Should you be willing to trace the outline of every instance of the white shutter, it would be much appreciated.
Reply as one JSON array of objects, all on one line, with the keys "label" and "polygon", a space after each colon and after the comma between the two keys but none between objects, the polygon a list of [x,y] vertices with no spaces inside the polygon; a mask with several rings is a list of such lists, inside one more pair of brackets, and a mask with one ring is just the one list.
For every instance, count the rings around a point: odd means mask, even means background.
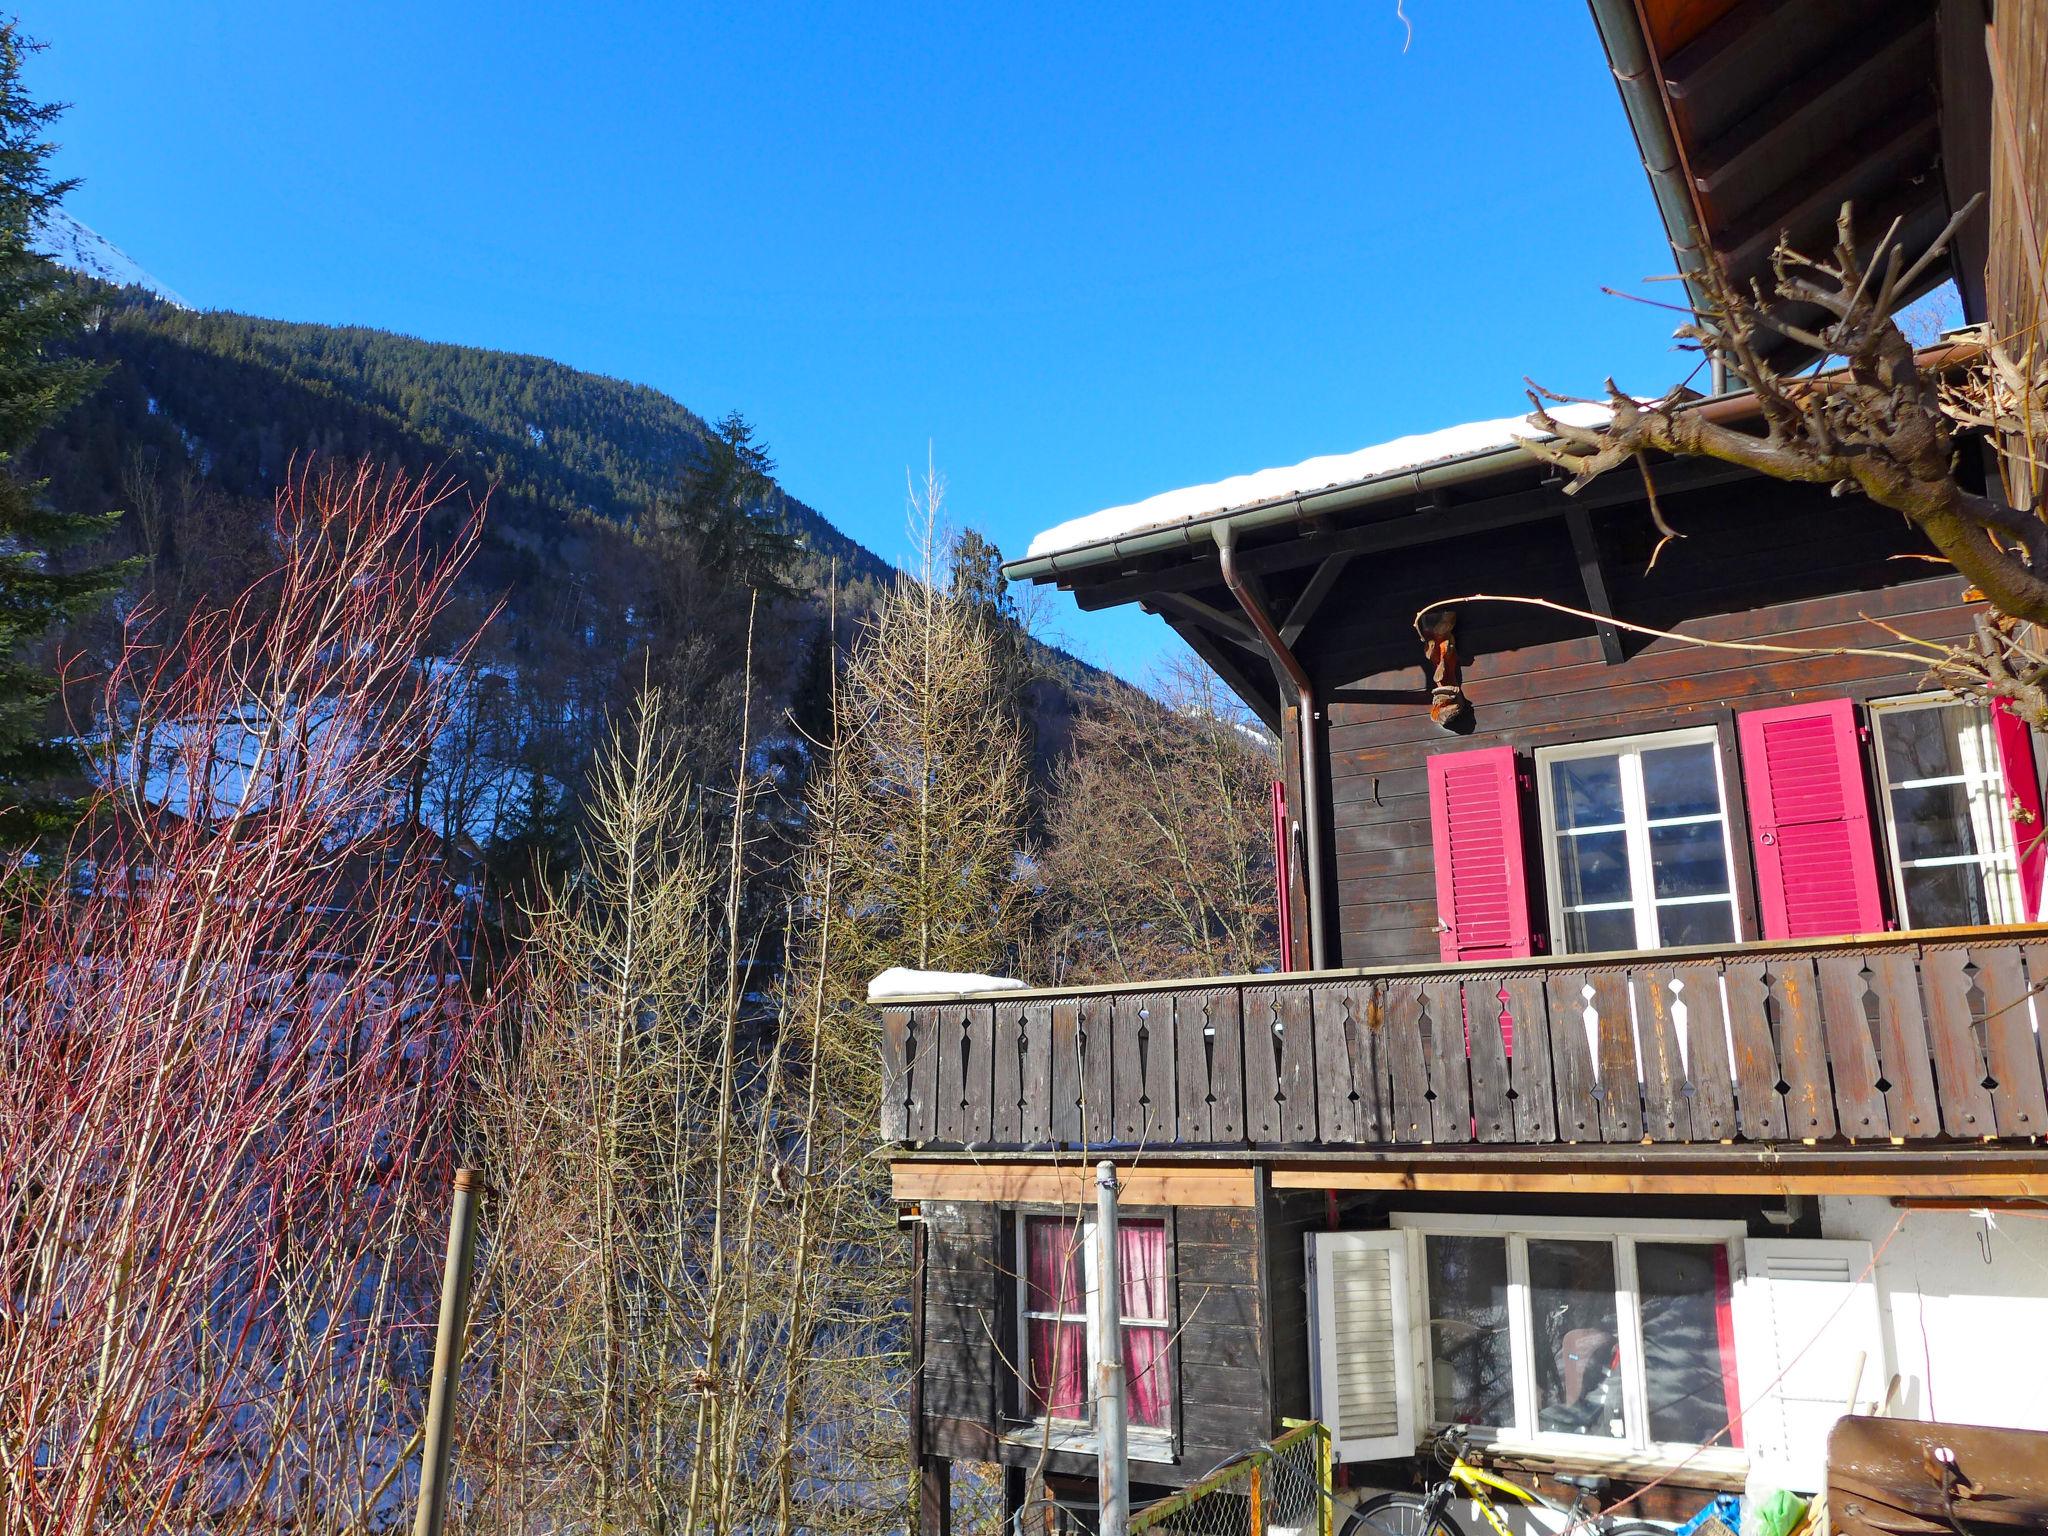
[{"label": "white shutter", "polygon": [[1406,1231],[1309,1233],[1313,1411],[1331,1429],[1334,1456],[1342,1462],[1410,1456],[1416,1445],[1415,1402],[1416,1366],[1410,1324]]},{"label": "white shutter", "polygon": [[1743,1441],[1753,1464],[1763,1464],[1780,1485],[1812,1493],[1824,1484],[1827,1433],[1848,1409],[1852,1391],[1861,1412],[1883,1395],[1889,1375],[1874,1278],[1869,1275],[1872,1247],[1861,1240],[1745,1239],[1745,1273],[1733,1296],[1739,1385],[1743,1406]]}]

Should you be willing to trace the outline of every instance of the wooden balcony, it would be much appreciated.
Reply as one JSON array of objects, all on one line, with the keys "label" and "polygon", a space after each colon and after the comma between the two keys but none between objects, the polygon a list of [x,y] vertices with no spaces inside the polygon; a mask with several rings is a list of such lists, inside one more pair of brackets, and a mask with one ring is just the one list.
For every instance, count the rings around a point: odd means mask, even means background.
[{"label": "wooden balcony", "polygon": [[1448,967],[1239,978],[912,1001],[884,1008],[882,1135],[896,1145],[998,1152],[1186,1148],[1307,1149],[1670,1143],[1857,1143],[2030,1141],[2048,1132],[2048,1101],[2036,1015],[2048,1000],[2048,926]]}]

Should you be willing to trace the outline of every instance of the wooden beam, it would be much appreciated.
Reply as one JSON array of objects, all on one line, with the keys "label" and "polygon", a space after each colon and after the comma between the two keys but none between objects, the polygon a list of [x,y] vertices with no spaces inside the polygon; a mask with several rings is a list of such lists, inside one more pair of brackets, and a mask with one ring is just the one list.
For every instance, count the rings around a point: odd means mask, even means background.
[{"label": "wooden beam", "polygon": [[[1615,616],[1604,574],[1596,538],[1587,508],[1574,504],[1566,510],[1565,518],[1581,577],[1588,609],[1609,619]],[[1604,660],[1609,666],[1618,665],[1626,659],[1620,631],[1610,622],[1595,625]]]},{"label": "wooden beam", "polygon": [[2048,1195],[2048,1165],[2036,1171],[1939,1172],[1749,1171],[1708,1169],[1680,1172],[1654,1172],[1586,1167],[1573,1171],[1522,1169],[1449,1170],[1388,1167],[1366,1168],[1275,1169],[1270,1176],[1275,1189],[1400,1191],[1454,1193],[1779,1196],[1824,1194],[1904,1197],[1909,1199],[2036,1198]]},{"label": "wooden beam", "polygon": [[1240,614],[1225,610],[1186,593],[1160,593],[1148,599],[1148,605],[1173,613],[1240,645],[1261,659],[1266,659],[1266,652],[1254,629]]},{"label": "wooden beam", "polygon": [[[1013,1204],[1070,1204],[1093,1200],[1095,1157],[1077,1152],[1065,1163],[1012,1163],[897,1161],[891,1167],[893,1194],[897,1201],[962,1201]],[[1185,1166],[1120,1163],[1118,1173],[1123,1202],[1136,1206],[1252,1207],[1256,1201],[1256,1173],[1251,1166]]]},{"label": "wooden beam", "polygon": [[1291,649],[1314,618],[1356,555],[1338,554],[1325,559],[1317,568],[1281,623],[1280,632],[1282,640]]}]

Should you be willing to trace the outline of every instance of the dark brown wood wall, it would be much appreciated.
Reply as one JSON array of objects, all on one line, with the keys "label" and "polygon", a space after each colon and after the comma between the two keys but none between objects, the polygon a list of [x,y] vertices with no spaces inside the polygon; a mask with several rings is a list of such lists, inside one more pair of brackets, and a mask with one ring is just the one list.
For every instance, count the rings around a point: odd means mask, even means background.
[{"label": "dark brown wood wall", "polygon": [[[1170,1228],[1176,1301],[1177,1457],[1171,1464],[1140,1463],[1133,1474],[1143,1483],[1165,1486],[1182,1484],[1271,1437],[1274,1425],[1270,1371],[1274,1333],[1264,1282],[1265,1243],[1261,1209],[1188,1206],[1166,1211],[1132,1209],[1131,1216],[1165,1216]],[[1003,1436],[1024,1429],[1017,1412],[1013,1226],[1017,1211],[988,1203],[933,1202],[923,1209],[928,1231],[921,1348],[922,1402],[928,1451],[935,1456],[1029,1467],[1039,1454],[1026,1435],[1013,1442]],[[1047,1471],[1068,1476],[1092,1473],[1092,1460],[1064,1454],[1047,1457]]]},{"label": "dark brown wood wall", "polygon": [[[1877,697],[1916,691],[1926,675],[1917,662],[1858,656],[1779,656],[1624,637],[1626,658],[1611,666],[1587,623],[1527,608],[1477,603],[1461,609],[1459,636],[1474,719],[1470,734],[1450,735],[1428,720],[1428,680],[1409,623],[1423,605],[1474,592],[1538,596],[1586,607],[1584,578],[1562,525],[1543,523],[1461,543],[1442,543],[1362,563],[1298,647],[1330,700],[1327,769],[1341,964],[1430,963],[1439,957],[1425,763],[1429,754],[1505,744],[1525,753],[1541,746],[1704,725],[1721,727],[1747,938],[1759,935],[1747,862],[1732,725],[1735,711],[1832,696]],[[1762,485],[1699,491],[1667,499],[1667,519],[1689,537],[1671,542],[1649,570],[1656,534],[1640,507],[1593,514],[1603,574],[1618,617],[1706,639],[1756,641],[1818,649],[1847,646],[1900,649],[1871,619],[1935,640],[1965,639],[1972,621],[1957,579],[1924,562],[1925,543],[1888,512],[1803,487]],[[1531,841],[1532,905],[1542,926],[1541,856]]]}]

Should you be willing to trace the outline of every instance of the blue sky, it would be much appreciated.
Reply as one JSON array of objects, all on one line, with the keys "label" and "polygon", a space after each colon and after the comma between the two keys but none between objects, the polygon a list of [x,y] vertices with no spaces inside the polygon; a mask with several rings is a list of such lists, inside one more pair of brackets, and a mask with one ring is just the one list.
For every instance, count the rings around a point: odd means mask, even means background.
[{"label": "blue sky", "polygon": [[[1587,9],[1558,1],[1406,0],[1412,44],[1393,0],[1334,5],[1014,6],[351,3],[27,1],[22,20],[49,45],[30,72],[37,93],[69,101],[58,167],[85,179],[71,210],[196,304],[300,320],[370,324],[437,339],[531,352],[660,387],[707,416],[742,409],[777,453],[785,486],[889,557],[904,555],[904,472],[932,449],[950,484],[951,513],[1017,555],[1041,527],[1150,493],[1518,408],[1521,375],[1589,392],[1609,369],[1639,391],[1665,387],[1687,369],[1669,349],[1670,315],[1599,293],[1670,269],[1649,192]],[[1055,638],[1136,677],[1174,640],[1161,621],[1138,614],[1082,615],[1061,597],[1046,615]]]}]

